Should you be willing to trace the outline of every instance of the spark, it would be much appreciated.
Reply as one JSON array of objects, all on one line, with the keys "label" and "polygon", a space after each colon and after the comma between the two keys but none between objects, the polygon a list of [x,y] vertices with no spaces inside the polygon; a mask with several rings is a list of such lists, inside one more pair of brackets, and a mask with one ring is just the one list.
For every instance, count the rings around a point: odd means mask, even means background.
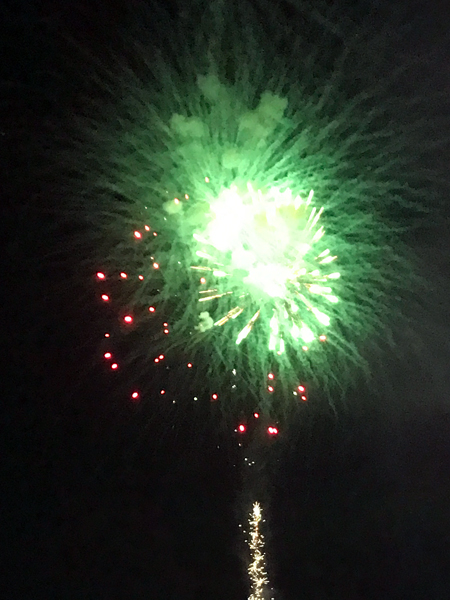
[{"label": "spark", "polygon": [[251,556],[251,561],[248,569],[248,573],[251,584],[251,594],[247,600],[262,600],[264,597],[264,589],[268,583],[268,579],[265,569],[264,544],[264,539],[260,531],[260,523],[262,519],[262,511],[261,506],[258,502],[254,502],[252,510],[249,520],[250,530],[250,538],[248,542]]},{"label": "spark", "polygon": [[[253,313],[236,337],[237,346],[247,338],[265,307],[272,315],[266,330],[268,348],[280,354],[285,351],[285,340],[311,342],[321,337],[312,330],[321,325],[329,325],[331,318],[314,304],[323,298],[334,304],[339,300],[333,293],[328,281],[339,278],[339,272],[328,273],[328,265],[338,257],[327,248],[317,252],[316,247],[324,234],[324,227],[318,224],[323,211],[311,205],[314,193],[311,189],[306,199],[290,190],[272,186],[265,193],[248,182],[245,188],[235,185],[223,190],[210,204],[210,217],[205,226],[192,236],[199,246],[195,254],[207,263],[191,265],[191,269],[209,272],[211,289],[200,291],[200,302],[222,299],[226,296],[238,297],[238,303],[215,321],[214,326],[223,326],[232,319],[242,318],[253,309]],[[208,281],[204,275],[200,280],[202,285]]]}]

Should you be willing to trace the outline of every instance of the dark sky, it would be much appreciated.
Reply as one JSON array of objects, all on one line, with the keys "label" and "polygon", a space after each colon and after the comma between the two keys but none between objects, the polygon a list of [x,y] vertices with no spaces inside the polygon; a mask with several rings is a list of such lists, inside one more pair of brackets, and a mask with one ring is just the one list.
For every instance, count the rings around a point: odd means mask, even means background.
[{"label": "dark sky", "polygon": [[[56,20],[78,26],[74,2],[16,2],[0,7],[1,39],[5,52],[1,67],[1,167],[3,333],[1,442],[2,482],[2,598],[36,600],[42,598],[78,599],[243,600],[248,592],[238,524],[243,520],[241,456],[235,438],[209,409],[188,409],[182,414],[149,411],[119,401],[112,382],[94,359],[102,323],[88,284],[84,282],[76,255],[52,253],[65,237],[53,210],[54,198],[42,199],[37,171],[40,163],[39,145],[44,125],[69,100],[65,79],[71,68],[62,63],[58,43],[49,32]],[[448,296],[441,292],[436,296],[420,358],[410,364],[401,357],[376,370],[371,384],[353,392],[335,412],[312,398],[307,408],[292,421],[271,451],[268,465],[268,570],[279,599],[416,600],[444,600],[450,597],[450,385]],[[411,48],[421,47],[434,35],[438,39],[449,20],[446,2],[410,5],[423,19],[422,37],[411,38]],[[448,278],[448,231],[443,220],[440,240],[421,239],[421,252],[429,258],[435,280]],[[102,28],[97,21],[84,33],[101,45]],[[104,2],[112,23],[120,13],[120,3]]]}]

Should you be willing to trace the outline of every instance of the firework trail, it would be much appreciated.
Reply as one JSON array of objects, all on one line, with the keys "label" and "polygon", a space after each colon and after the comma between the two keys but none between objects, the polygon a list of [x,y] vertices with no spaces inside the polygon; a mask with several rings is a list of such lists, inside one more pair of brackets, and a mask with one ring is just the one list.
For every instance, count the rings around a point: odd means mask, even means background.
[{"label": "firework trail", "polygon": [[251,594],[248,600],[261,600],[264,596],[264,591],[268,583],[265,567],[264,544],[264,539],[260,530],[260,526],[262,519],[262,509],[259,503],[255,502],[253,505],[249,520],[250,529],[248,533],[249,537],[248,544],[251,556],[251,560],[248,569],[248,573],[251,584]]}]

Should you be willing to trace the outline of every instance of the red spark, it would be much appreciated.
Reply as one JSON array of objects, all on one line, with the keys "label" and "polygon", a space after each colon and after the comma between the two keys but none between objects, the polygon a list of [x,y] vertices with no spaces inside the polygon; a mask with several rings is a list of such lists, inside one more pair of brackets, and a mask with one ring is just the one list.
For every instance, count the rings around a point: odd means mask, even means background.
[{"label": "red spark", "polygon": [[142,234],[138,231],[134,231],[134,236],[136,239],[140,239],[142,238]]},{"label": "red spark", "polygon": [[96,275],[99,280],[104,280],[106,276],[105,275],[103,272],[97,272],[97,274]]},{"label": "red spark", "polygon": [[107,302],[111,299],[110,298],[107,294],[103,294],[102,293],[101,298],[103,301]]}]

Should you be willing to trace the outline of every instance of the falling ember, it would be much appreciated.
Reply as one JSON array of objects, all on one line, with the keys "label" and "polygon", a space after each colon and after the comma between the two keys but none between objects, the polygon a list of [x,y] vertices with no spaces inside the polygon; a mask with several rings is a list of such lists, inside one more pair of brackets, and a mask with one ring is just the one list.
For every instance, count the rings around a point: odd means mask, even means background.
[{"label": "falling ember", "polygon": [[138,231],[135,231],[134,233],[134,237],[137,239],[141,239],[142,238],[142,234]]},{"label": "falling ember", "polygon": [[118,368],[118,364],[116,363],[112,363],[111,365],[111,369],[113,370],[117,370]]},{"label": "falling ember", "polygon": [[123,272],[122,273],[121,271],[120,276],[122,279],[126,279],[127,277],[127,273]]},{"label": "falling ember", "polygon": [[102,298],[103,301],[107,302],[111,299],[110,298],[107,294],[102,294],[101,298]]},{"label": "falling ember", "polygon": [[125,323],[130,324],[133,322],[133,317],[130,315],[125,315],[123,319]]},{"label": "falling ember", "polygon": [[105,274],[102,272],[97,272],[97,274],[96,275],[99,280],[104,280],[105,278]]},{"label": "falling ember", "polygon": [[105,359],[109,359],[113,357],[112,356],[111,352],[105,352],[107,353],[103,353],[105,354],[103,355]]},{"label": "falling ember", "polygon": [[137,401],[139,398],[139,393],[136,391],[131,394],[131,396],[132,400]]},{"label": "falling ember", "polygon": [[262,518],[261,504],[254,502],[252,510],[249,520],[250,529],[248,542],[251,556],[251,561],[248,570],[251,586],[251,594],[247,600],[263,600],[264,596],[264,590],[268,582],[267,575],[265,569],[264,544],[264,539],[259,529]]},{"label": "falling ember", "polygon": [[148,310],[152,313],[155,312],[155,307],[151,306],[150,306]]}]

